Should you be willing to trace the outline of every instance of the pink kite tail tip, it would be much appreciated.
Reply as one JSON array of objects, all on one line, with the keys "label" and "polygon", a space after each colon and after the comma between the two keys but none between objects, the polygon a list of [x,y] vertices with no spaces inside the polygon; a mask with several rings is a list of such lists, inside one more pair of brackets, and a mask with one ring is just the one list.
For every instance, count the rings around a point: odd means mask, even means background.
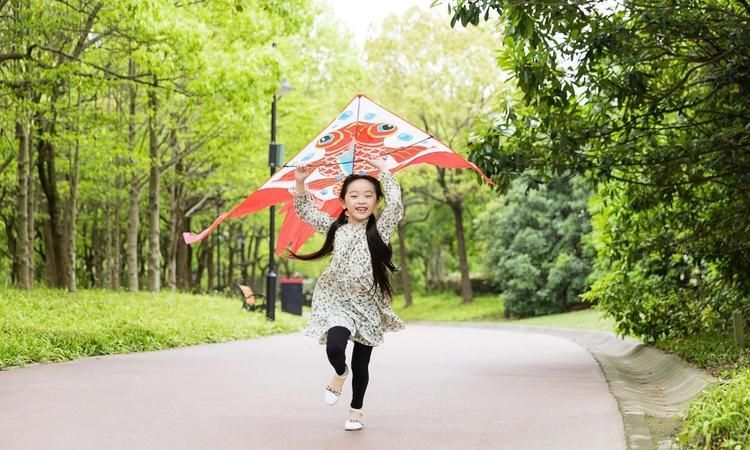
[{"label": "pink kite tail tip", "polygon": [[185,242],[187,245],[191,245],[196,242],[200,241],[199,237],[189,232],[184,232],[183,234],[183,238]]}]

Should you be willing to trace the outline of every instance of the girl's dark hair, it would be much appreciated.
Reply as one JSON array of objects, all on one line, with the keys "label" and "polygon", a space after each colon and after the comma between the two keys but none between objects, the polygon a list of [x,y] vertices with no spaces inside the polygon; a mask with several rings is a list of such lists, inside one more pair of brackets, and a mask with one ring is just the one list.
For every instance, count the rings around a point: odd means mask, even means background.
[{"label": "girl's dark hair", "polygon": [[[374,284],[372,289],[378,289],[389,297],[393,295],[389,277],[389,272],[397,270],[392,261],[392,247],[383,241],[377,229],[374,215],[370,215],[367,221],[366,228],[367,241],[372,261]],[[297,254],[288,249],[291,257],[302,260],[313,260],[320,259],[332,253],[333,249],[336,230],[347,222],[346,210],[344,208],[328,230],[325,241],[320,249],[312,253],[306,254]],[[350,184],[354,181],[360,179],[365,179],[374,185],[377,199],[381,199],[383,194],[380,182],[372,176],[352,174],[344,180],[339,197],[343,200]]]}]

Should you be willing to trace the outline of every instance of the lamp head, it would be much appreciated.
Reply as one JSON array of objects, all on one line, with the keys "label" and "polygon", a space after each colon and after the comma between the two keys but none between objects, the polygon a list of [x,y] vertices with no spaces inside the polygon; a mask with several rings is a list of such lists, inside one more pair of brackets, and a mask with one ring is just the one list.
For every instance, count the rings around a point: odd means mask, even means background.
[{"label": "lamp head", "polygon": [[288,93],[294,89],[294,87],[289,84],[287,80],[282,80],[279,85],[279,88],[277,92],[277,97],[281,97]]}]

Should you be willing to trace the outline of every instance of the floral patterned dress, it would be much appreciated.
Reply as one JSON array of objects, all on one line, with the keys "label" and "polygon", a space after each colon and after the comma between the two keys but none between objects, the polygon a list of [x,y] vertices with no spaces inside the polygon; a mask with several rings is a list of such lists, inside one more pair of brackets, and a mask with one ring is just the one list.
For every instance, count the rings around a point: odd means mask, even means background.
[{"label": "floral patterned dress", "polygon": [[[330,264],[317,281],[313,294],[311,317],[305,329],[306,335],[318,338],[321,344],[326,344],[328,329],[337,326],[346,327],[351,333],[351,340],[369,346],[376,346],[382,343],[384,332],[397,331],[404,328],[404,324],[391,308],[390,299],[378,290],[373,290],[373,269],[366,237],[366,222],[355,225],[347,222],[336,230],[333,254]],[[395,228],[403,216],[400,187],[391,173],[383,173],[380,178],[385,196],[386,206],[376,222],[377,229],[384,242],[388,243]],[[313,226],[315,230],[325,235],[334,221],[328,214],[318,209],[310,192],[298,193],[293,189],[295,210],[301,219]]]}]

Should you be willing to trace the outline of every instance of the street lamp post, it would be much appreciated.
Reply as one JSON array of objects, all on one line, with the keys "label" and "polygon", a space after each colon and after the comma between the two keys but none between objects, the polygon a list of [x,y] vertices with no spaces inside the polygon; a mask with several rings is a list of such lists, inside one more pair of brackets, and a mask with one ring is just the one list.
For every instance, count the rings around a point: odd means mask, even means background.
[{"label": "street lamp post", "polygon": [[[268,320],[275,321],[276,282],[277,278],[274,254],[275,250],[275,205],[270,205],[269,234],[269,260],[266,290],[266,315]],[[283,160],[283,145],[276,142],[276,132],[277,100],[294,88],[285,80],[280,83],[278,91],[273,96],[271,108],[271,140],[269,146],[269,164],[271,178],[275,174],[276,168]]]}]

